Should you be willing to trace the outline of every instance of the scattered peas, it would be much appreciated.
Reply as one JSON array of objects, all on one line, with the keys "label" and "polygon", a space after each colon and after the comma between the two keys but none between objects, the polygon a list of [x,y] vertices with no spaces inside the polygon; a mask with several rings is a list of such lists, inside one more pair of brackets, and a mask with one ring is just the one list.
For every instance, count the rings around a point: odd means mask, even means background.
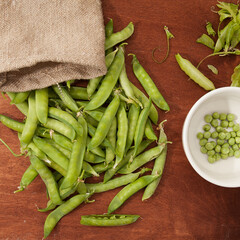
[{"label": "scattered peas", "polygon": [[232,128],[234,132],[238,132],[240,129],[240,128],[239,124],[235,124]]},{"label": "scattered peas", "polygon": [[229,123],[227,120],[225,120],[221,121],[221,125],[220,123],[221,127],[226,128],[228,127]]},{"label": "scattered peas", "polygon": [[216,128],[218,126],[219,122],[217,119],[213,119],[211,122],[211,125]]},{"label": "scattered peas", "polygon": [[207,131],[205,133],[204,131],[204,135],[203,133],[204,138],[209,139],[211,136],[211,132]]},{"label": "scattered peas", "polygon": [[218,132],[214,131],[213,133],[212,131],[211,138],[216,139],[218,136]]},{"label": "scattered peas", "polygon": [[210,123],[212,121],[213,117],[209,114],[205,115],[204,119],[206,123]]},{"label": "scattered peas", "polygon": [[228,114],[227,115],[227,120],[230,121],[234,121],[235,119],[235,115],[230,113]]},{"label": "scattered peas", "polygon": [[212,115],[213,118],[215,119],[219,119],[219,113],[218,112],[214,112]]},{"label": "scattered peas", "polygon": [[204,132],[205,131],[209,131],[211,128],[212,127],[208,124],[205,124],[203,127]]},{"label": "scattered peas", "polygon": [[227,115],[224,113],[220,113],[219,118],[221,121],[226,120],[227,119]]},{"label": "scattered peas", "polygon": [[198,140],[199,139],[202,139],[203,137],[203,133],[199,132],[197,135]]}]

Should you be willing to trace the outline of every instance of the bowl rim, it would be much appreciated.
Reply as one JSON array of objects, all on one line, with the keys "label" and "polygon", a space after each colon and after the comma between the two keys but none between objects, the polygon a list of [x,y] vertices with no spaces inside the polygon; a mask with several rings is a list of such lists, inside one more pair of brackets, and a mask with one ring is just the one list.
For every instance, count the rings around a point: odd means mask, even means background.
[{"label": "bowl rim", "polygon": [[187,114],[185,119],[184,122],[182,130],[182,143],[185,154],[190,164],[197,173],[203,178],[209,182],[218,186],[230,188],[233,188],[240,187],[240,184],[225,184],[222,182],[220,182],[208,175],[198,167],[198,166],[192,158],[192,154],[190,152],[190,148],[188,142],[187,144],[187,139],[189,130],[188,127],[193,116],[193,115],[201,104],[213,96],[220,93],[232,91],[239,91],[239,95],[240,93],[240,87],[226,86],[228,87],[221,87],[213,90],[205,94],[196,101],[191,108]]}]

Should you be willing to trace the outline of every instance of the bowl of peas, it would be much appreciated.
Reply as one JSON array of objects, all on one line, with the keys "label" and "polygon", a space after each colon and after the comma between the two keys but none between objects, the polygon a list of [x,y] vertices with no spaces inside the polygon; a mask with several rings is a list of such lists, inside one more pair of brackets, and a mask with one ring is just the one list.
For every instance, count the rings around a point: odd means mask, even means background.
[{"label": "bowl of peas", "polygon": [[203,96],[192,106],[185,119],[182,131],[182,138],[183,146],[186,156],[194,170],[202,177],[206,180],[218,186],[233,188],[234,187],[240,187],[240,88],[236,87],[222,87],[209,92]]}]

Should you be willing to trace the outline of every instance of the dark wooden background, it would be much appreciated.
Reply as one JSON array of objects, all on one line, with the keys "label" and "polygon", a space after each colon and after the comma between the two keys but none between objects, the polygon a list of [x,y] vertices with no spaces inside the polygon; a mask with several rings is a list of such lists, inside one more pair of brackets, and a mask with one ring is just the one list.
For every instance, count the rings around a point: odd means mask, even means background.
[{"label": "dark wooden background", "polygon": [[[211,7],[216,5],[217,1],[213,0],[179,0],[175,1],[127,0],[118,1],[114,0],[102,0],[105,24],[112,17],[115,31],[122,30],[131,20],[135,26],[134,35],[129,39],[126,54],[135,53],[169,103],[171,110],[167,114],[159,110],[160,120],[167,119],[165,127],[168,138],[174,143],[169,148],[164,174],[156,194],[146,202],[141,202],[142,190],[131,198],[116,212],[126,214],[138,214],[142,217],[134,224],[128,226],[111,228],[88,227],[80,225],[80,216],[86,214],[101,214],[107,211],[107,207],[113,197],[119,189],[94,196],[95,203],[85,205],[80,207],[62,219],[48,239],[68,240],[83,239],[96,239],[113,240],[122,238],[127,239],[140,239],[215,240],[240,239],[240,192],[238,188],[233,189],[216,186],[201,178],[190,165],[183,151],[181,137],[182,125],[191,106],[207,92],[188,79],[185,74],[181,72],[175,60],[175,54],[179,53],[196,64],[211,51],[204,46],[196,43],[196,39],[205,31],[205,21],[211,21],[216,29],[219,17],[211,11]],[[23,240],[42,239],[44,222],[47,214],[38,212],[35,206],[44,207],[46,203],[46,192],[42,182],[38,177],[26,191],[17,194],[13,193],[19,183],[22,174],[28,165],[28,157],[14,158],[4,146],[0,143],[0,240]],[[217,88],[230,85],[230,78],[234,68],[239,62],[239,57],[214,57],[205,62],[200,68],[214,83]],[[160,58],[165,54],[166,46],[165,34],[163,28],[165,24],[175,36],[171,41],[170,55],[166,62],[160,65],[154,63],[151,57],[152,49],[158,46],[163,50],[156,55]],[[12,147],[15,152],[19,152],[19,144],[16,133],[0,124],[0,136]],[[14,106],[9,106],[9,100],[0,96],[0,112],[21,121],[23,117]],[[126,57],[128,77],[141,88],[134,76],[131,67],[131,57]],[[207,68],[207,64],[212,64],[218,68],[219,74],[215,75]]]}]

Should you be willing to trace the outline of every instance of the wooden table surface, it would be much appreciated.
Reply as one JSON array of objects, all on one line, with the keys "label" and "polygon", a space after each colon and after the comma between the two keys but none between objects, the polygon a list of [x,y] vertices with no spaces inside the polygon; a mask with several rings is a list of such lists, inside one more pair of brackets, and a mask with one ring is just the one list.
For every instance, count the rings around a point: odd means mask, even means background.
[{"label": "wooden table surface", "polygon": [[[112,17],[115,31],[122,30],[131,20],[135,26],[135,31],[132,37],[127,41],[126,54],[135,53],[142,64],[148,72],[170,105],[171,110],[167,114],[159,110],[160,120],[167,119],[165,130],[169,139],[173,142],[169,147],[165,169],[161,182],[154,196],[145,202],[141,202],[142,190],[129,199],[117,212],[124,214],[138,214],[142,217],[134,224],[122,227],[105,228],[95,227],[88,227],[80,225],[80,216],[87,214],[101,214],[107,211],[107,207],[113,197],[120,189],[117,189],[94,196],[95,203],[83,205],[78,208],[61,220],[48,239],[69,240],[81,239],[88,240],[97,239],[112,240],[124,238],[129,239],[194,240],[213,240],[240,239],[240,188],[225,188],[213,185],[199,176],[190,165],[183,151],[181,135],[184,120],[191,106],[207,92],[188,79],[178,66],[175,59],[175,54],[179,53],[196,64],[205,56],[212,52],[206,47],[196,43],[196,39],[205,31],[206,20],[212,22],[216,30],[218,19],[217,14],[211,12],[211,7],[216,5],[217,1],[213,0],[181,0],[176,1],[124,0],[120,1],[110,0],[102,0],[105,24]],[[13,192],[19,184],[20,179],[29,162],[27,157],[16,158],[0,143],[1,154],[0,175],[0,240],[19,240],[42,239],[43,235],[43,226],[47,213],[38,213],[37,207],[44,207],[46,203],[46,192],[42,182],[38,177],[25,191],[15,194]],[[205,62],[200,68],[214,83],[217,88],[230,85],[230,78],[234,68],[239,62],[239,57],[229,56],[231,57],[214,57]],[[164,55],[166,48],[166,40],[163,28],[166,24],[175,37],[170,41],[171,46],[169,58],[163,64],[159,65],[153,62],[151,55],[152,50],[158,46],[163,50],[156,55],[160,58]],[[16,133],[0,124],[0,135],[12,148],[15,152],[19,152],[19,142]],[[23,117],[15,107],[9,104],[9,100],[0,96],[0,113],[22,121]],[[140,89],[141,87],[132,73],[131,64],[131,57],[126,57],[128,76]],[[207,68],[207,64],[212,64],[218,68],[219,74],[215,75]]]}]

